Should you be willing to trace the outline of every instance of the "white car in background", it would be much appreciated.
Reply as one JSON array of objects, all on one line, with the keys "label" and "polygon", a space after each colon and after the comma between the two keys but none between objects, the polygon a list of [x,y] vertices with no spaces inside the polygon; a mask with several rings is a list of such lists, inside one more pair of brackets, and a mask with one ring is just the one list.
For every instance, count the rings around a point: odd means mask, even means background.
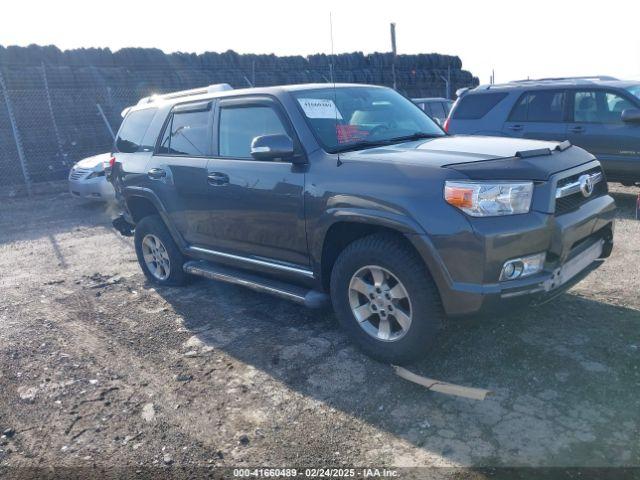
[{"label": "white car in background", "polygon": [[88,199],[107,201],[111,200],[115,198],[115,193],[112,185],[107,180],[105,174],[105,165],[108,165],[111,155],[110,153],[103,153],[80,160],[72,168],[68,177],[70,193],[76,197]]}]

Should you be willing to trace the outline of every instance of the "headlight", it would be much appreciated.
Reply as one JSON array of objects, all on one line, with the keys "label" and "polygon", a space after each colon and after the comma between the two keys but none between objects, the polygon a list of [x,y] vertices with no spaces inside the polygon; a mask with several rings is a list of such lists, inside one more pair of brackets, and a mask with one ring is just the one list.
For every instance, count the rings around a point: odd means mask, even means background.
[{"label": "headlight", "polygon": [[86,178],[89,179],[100,177],[105,175],[105,171],[103,170],[101,171],[94,171]]},{"label": "headlight", "polygon": [[445,181],[444,198],[450,204],[460,209],[471,216],[479,217],[509,215],[527,213],[530,208],[533,190],[533,182],[483,182]]}]

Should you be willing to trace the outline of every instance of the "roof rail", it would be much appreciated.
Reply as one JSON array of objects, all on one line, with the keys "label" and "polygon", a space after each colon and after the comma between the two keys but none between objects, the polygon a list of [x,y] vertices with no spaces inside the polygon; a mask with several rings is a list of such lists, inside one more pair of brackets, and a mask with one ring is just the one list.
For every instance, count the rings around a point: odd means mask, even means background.
[{"label": "roof rail", "polygon": [[589,80],[612,81],[616,81],[620,79],[610,76],[596,75],[594,76],[584,76],[562,77],[553,77],[534,79],[527,79],[515,80],[508,83],[515,83],[538,82],[552,81],[575,80]]},{"label": "roof rail", "polygon": [[221,83],[219,84],[213,84],[205,87],[180,91],[159,95],[153,95],[139,99],[138,105],[150,103],[159,100],[171,99],[217,92],[230,90],[234,89],[227,83]]}]

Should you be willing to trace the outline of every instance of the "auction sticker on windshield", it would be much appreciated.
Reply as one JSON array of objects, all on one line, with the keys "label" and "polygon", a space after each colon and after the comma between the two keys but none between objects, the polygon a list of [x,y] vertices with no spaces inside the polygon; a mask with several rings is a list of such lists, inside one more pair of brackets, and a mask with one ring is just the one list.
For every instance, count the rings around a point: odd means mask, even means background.
[{"label": "auction sticker on windshield", "polygon": [[342,116],[332,100],[327,99],[300,98],[298,100],[306,116],[311,119],[333,119],[342,120]]}]

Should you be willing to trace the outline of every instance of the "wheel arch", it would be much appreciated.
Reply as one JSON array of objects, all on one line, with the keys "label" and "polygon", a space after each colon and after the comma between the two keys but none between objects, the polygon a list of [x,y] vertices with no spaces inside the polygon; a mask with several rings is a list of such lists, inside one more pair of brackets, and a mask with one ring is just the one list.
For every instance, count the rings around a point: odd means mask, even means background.
[{"label": "wheel arch", "polygon": [[312,246],[312,251],[315,267],[320,285],[324,290],[328,291],[332,268],[339,255],[348,245],[361,238],[377,233],[386,233],[393,236],[419,255],[419,251],[415,247],[408,239],[406,235],[415,234],[424,234],[423,230],[412,220],[401,215],[386,213],[382,216],[379,212],[359,211],[352,209],[331,212],[320,221],[319,234],[317,234]]},{"label": "wheel arch", "polygon": [[176,229],[170,220],[169,216],[161,201],[153,191],[149,189],[140,187],[129,187],[123,194],[125,205],[131,220],[135,224],[147,216],[152,215],[159,215],[179,248],[184,253],[186,247],[186,243],[180,234]]}]

